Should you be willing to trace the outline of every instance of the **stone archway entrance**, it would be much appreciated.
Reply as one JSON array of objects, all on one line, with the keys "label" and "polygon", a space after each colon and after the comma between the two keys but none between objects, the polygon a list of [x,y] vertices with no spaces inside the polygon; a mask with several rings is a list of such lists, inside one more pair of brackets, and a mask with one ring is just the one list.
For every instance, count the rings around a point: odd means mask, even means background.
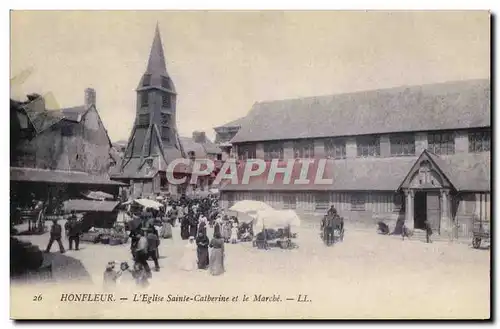
[{"label": "stone archway entrance", "polygon": [[434,234],[445,234],[451,231],[450,197],[450,193],[454,188],[451,183],[427,151],[424,151],[415,163],[399,188],[405,192],[405,225],[410,229],[424,229],[425,225],[425,220],[429,222]]}]

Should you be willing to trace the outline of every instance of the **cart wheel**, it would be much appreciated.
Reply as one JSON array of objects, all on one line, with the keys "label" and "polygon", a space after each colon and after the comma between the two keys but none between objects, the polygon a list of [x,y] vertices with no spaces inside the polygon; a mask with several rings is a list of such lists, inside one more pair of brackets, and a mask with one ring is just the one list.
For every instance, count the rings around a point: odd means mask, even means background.
[{"label": "cart wheel", "polygon": [[479,237],[475,237],[472,242],[473,248],[478,249],[480,247],[481,243],[481,238]]}]

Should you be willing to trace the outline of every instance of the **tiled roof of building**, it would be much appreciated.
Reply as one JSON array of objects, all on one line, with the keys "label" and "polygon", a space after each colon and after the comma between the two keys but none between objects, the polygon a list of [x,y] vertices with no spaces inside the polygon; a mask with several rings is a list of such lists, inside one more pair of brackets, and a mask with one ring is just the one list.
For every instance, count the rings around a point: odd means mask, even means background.
[{"label": "tiled roof of building", "polygon": [[245,122],[247,117],[242,117],[237,119],[236,119],[220,126],[215,127],[214,129],[216,130],[219,128],[223,128],[228,127],[226,128],[233,127],[241,127],[241,125]]},{"label": "tiled roof of building", "polygon": [[206,139],[204,143],[198,143],[194,141],[192,137],[180,137],[180,141],[182,145],[185,152],[187,153],[191,151],[195,151],[195,158],[206,158],[208,154],[221,154],[222,152],[220,148],[210,140]]},{"label": "tiled roof of building", "polygon": [[[128,158],[123,159],[120,161],[125,161],[123,169],[121,171],[121,163],[114,167],[110,172],[110,176],[115,179],[145,178],[146,179],[154,177],[159,171],[163,171],[167,172],[169,170],[168,165],[161,156],[151,156],[152,162],[151,168],[145,163],[147,158],[144,158],[142,162],[140,157]],[[182,158],[179,150],[172,148],[166,148],[163,150],[166,154],[167,158],[175,160],[174,159]],[[189,166],[182,164],[178,164],[173,168],[175,173],[189,173],[190,171]]]},{"label": "tiled roof of building", "polygon": [[59,110],[49,110],[54,113],[56,112],[54,111],[60,112],[65,120],[75,121],[76,122],[80,122],[82,118],[90,108],[86,107],[82,105],[83,106],[78,106],[67,108],[63,108]]},{"label": "tiled roof of building", "polygon": [[231,143],[305,138],[313,138],[415,131],[454,129],[491,126],[490,101],[490,79],[482,79],[403,87],[297,99],[260,102],[255,104]]},{"label": "tiled roof of building", "polygon": [[[250,177],[248,184],[242,184],[244,166],[240,165],[237,172],[238,184],[232,184],[229,180],[223,181],[221,191],[239,191],[254,190],[287,191],[309,190],[314,191],[396,191],[414,164],[418,157],[396,157],[392,158],[362,158],[338,160],[327,160],[324,172],[323,178],[329,178],[333,180],[332,184],[327,185],[313,184],[292,184],[300,177],[301,163],[296,161],[291,176],[290,184],[283,183],[283,174],[277,174],[275,182],[271,184],[267,184],[270,162],[266,162],[267,168],[260,176]],[[490,191],[490,154],[473,154],[465,153],[453,156],[439,157],[433,154],[433,159],[450,180],[455,188],[460,191]],[[312,182],[314,181],[318,164],[318,159],[310,167],[307,178]],[[283,162],[281,167],[285,167],[287,162]]]},{"label": "tiled roof of building", "polygon": [[452,156],[439,156],[432,153],[428,152],[431,158],[439,167],[446,176],[452,183],[457,190],[462,191],[491,191],[491,157],[490,152],[457,154]]},{"label": "tiled roof of building", "polygon": [[79,123],[88,110],[91,109],[82,105],[73,107],[57,109],[46,109],[44,99],[36,99],[28,103],[24,103],[20,108],[24,110],[37,132],[40,133],[51,127],[62,120],[66,120]]}]

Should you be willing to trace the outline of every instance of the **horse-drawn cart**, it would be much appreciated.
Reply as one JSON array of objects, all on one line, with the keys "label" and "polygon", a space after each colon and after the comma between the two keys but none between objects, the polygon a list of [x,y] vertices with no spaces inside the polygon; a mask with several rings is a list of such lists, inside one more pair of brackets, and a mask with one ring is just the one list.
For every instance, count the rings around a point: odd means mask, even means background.
[{"label": "horse-drawn cart", "polygon": [[344,238],[344,218],[339,216],[335,214],[328,214],[324,216],[324,217],[321,223],[321,237],[324,243],[328,246],[335,244],[335,240],[337,239],[342,242]]},{"label": "horse-drawn cart", "polygon": [[485,241],[490,242],[490,224],[488,220],[482,219],[477,216],[474,216],[472,220],[473,231],[472,234],[473,235],[472,240],[472,244],[473,248],[477,249],[480,248],[482,242]]}]

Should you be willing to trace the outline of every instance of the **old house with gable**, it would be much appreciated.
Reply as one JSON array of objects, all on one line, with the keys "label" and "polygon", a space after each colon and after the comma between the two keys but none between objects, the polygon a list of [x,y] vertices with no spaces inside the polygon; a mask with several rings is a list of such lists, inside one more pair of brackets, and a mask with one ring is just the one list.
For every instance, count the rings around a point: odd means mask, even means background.
[{"label": "old house with gable", "polygon": [[466,236],[471,232],[471,217],[489,218],[491,202],[491,139],[490,80],[468,80],[462,81],[403,87],[308,98],[261,102],[255,104],[241,127],[231,141],[240,162],[238,172],[244,167],[240,164],[257,159],[271,160],[308,159],[328,159],[324,174],[334,180],[331,185],[301,185],[293,184],[300,170],[294,169],[291,185],[281,182],[267,183],[265,174],[251,178],[248,185],[227,183],[221,190],[222,205],[227,208],[235,201],[249,199],[265,201],[277,208],[294,209],[300,212],[322,213],[333,204],[348,221],[360,221],[372,224],[379,220],[391,220],[404,219],[408,228],[421,228],[427,219],[436,233],[441,235]]},{"label": "old house with gable", "polygon": [[205,132],[197,131],[192,133],[192,137],[180,137],[180,141],[190,161],[192,167],[197,159],[202,161],[200,164],[200,169],[202,170],[207,167],[204,160],[211,160],[214,165],[213,170],[208,174],[199,176],[191,187],[191,191],[200,191],[207,192],[212,187],[214,180],[222,165],[222,150],[206,136]]},{"label": "old house with gable", "polygon": [[119,159],[112,149],[110,140],[96,107],[96,92],[89,87],[85,92],[85,104],[80,106],[58,109],[47,109],[43,97],[35,94],[29,96],[27,101],[22,102],[11,100],[11,119],[15,124],[11,133],[16,137],[11,154],[10,174],[11,186],[11,193],[19,197],[35,194],[37,198],[48,199],[55,197],[62,199],[80,195],[86,191],[95,190],[117,195],[121,183],[110,180],[108,172],[116,163]]}]

